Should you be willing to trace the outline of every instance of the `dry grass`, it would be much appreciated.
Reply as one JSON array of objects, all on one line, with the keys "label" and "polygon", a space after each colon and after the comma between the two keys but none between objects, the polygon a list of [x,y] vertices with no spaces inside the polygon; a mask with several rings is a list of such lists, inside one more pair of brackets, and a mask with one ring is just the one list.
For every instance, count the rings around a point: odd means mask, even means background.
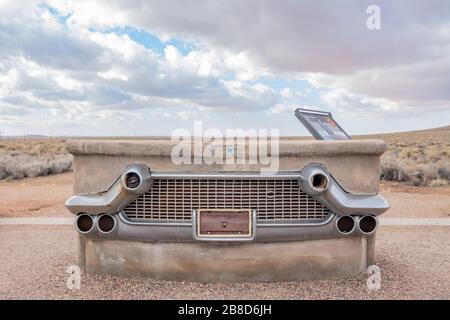
[{"label": "dry grass", "polygon": [[[388,150],[381,158],[381,180],[395,181],[417,186],[429,186],[433,187],[450,185],[450,125],[448,127],[417,131],[388,134],[358,136],[354,139],[381,139],[387,142]],[[72,157],[65,149],[65,141],[61,139],[13,139],[9,140],[0,140],[0,179],[18,179],[66,172],[72,170]]]},{"label": "dry grass", "polygon": [[11,139],[9,140],[0,140],[0,180],[5,179],[21,179],[27,177],[31,177],[42,176],[60,173],[72,170],[72,157],[65,149],[65,141],[60,139],[44,139],[40,140],[30,139]]},{"label": "dry grass", "polygon": [[383,139],[388,145],[388,149],[381,159],[381,180],[403,182],[411,185],[420,186],[444,186],[450,184],[450,126],[445,127],[420,131],[364,136],[357,137],[359,138]]}]

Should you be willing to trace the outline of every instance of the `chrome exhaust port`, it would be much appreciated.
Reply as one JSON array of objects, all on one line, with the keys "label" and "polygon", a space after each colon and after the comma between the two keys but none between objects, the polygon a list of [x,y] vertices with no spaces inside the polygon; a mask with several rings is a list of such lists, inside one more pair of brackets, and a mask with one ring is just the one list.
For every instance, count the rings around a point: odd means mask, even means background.
[{"label": "chrome exhaust port", "polygon": [[336,221],[336,227],[340,234],[346,235],[350,234],[354,231],[356,227],[356,223],[354,218],[351,216],[340,216]]},{"label": "chrome exhaust port", "polygon": [[312,175],[311,176],[309,180],[310,187],[314,190],[320,192],[322,192],[326,190],[328,186],[328,182],[329,182],[328,178],[325,174],[321,173],[316,173]]},{"label": "chrome exhaust port", "polygon": [[85,213],[81,213],[76,217],[75,224],[77,229],[80,233],[84,234],[88,233],[92,231],[94,226],[94,218],[90,215]]},{"label": "chrome exhaust port", "polygon": [[361,233],[367,235],[373,234],[375,232],[378,225],[378,220],[375,216],[368,215],[364,216],[363,216],[358,219],[358,228]]},{"label": "chrome exhaust port", "polygon": [[116,225],[116,221],[114,217],[108,214],[102,214],[104,215],[100,215],[97,221],[97,225],[98,229],[101,233],[109,233],[113,231],[115,229]]}]

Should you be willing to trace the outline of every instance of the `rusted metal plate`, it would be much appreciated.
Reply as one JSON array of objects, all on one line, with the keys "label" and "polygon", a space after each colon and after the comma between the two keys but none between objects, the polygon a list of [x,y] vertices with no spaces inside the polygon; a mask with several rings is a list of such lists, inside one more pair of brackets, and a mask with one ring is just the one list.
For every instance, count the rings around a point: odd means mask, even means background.
[{"label": "rusted metal plate", "polygon": [[238,209],[240,210],[226,209],[211,209],[209,210],[199,210],[197,218],[198,234],[200,236],[221,236],[219,237],[227,236],[244,237],[251,236],[252,225],[251,212],[250,208],[246,210]]}]

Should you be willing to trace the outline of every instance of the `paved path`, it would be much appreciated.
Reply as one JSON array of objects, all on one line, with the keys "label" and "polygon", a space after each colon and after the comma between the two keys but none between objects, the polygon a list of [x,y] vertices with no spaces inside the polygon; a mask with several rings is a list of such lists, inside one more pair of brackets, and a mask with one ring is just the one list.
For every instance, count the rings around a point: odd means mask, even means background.
[{"label": "paved path", "polygon": [[73,217],[25,217],[23,218],[0,218],[0,225],[71,225],[75,222]]},{"label": "paved path", "polygon": [[450,226],[450,218],[380,218],[381,225],[390,226]]},{"label": "paved path", "polygon": [[[72,225],[74,221],[73,217],[27,217],[23,218],[0,218],[0,225]],[[381,225],[386,226],[450,226],[450,218],[380,218]]]}]

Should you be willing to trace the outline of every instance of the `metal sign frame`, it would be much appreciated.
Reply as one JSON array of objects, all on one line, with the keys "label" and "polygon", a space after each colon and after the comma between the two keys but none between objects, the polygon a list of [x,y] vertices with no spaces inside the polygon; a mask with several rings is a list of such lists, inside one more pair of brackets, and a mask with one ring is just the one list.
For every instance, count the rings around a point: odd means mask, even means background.
[{"label": "metal sign frame", "polygon": [[[310,122],[304,115],[305,115],[328,116],[336,125],[337,128],[346,136],[348,140],[351,140],[351,138],[345,131],[335,120],[332,116],[330,112],[326,112],[322,111],[308,109],[298,108],[295,111],[295,115],[299,120],[317,140],[334,140],[332,139],[328,139],[326,138],[322,135],[312,126]],[[344,140],[346,139],[341,139]]]}]

